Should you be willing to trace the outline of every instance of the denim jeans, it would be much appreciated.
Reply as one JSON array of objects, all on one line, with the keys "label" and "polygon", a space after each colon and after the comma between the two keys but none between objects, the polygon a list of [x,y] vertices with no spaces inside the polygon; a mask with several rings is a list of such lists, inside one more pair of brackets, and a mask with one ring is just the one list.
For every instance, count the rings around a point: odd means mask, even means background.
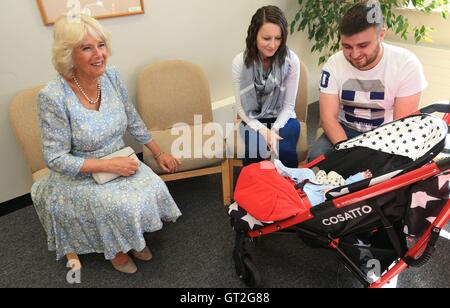
[{"label": "denim jeans", "polygon": [[[323,135],[312,144],[309,151],[307,160],[310,162],[314,160],[316,158],[330,151],[333,147],[333,145],[325,133]],[[348,139],[352,139],[364,133],[352,129],[342,125],[343,128],[346,134]]]},{"label": "denim jeans", "polygon": [[[296,149],[297,143],[300,136],[300,131],[301,129],[300,124],[297,119],[291,118],[279,132],[279,136],[283,138],[279,143],[279,160],[286,166],[294,168],[298,166],[298,159]],[[264,160],[270,158],[270,151],[268,151],[266,143],[264,139],[259,132],[252,130],[243,121],[240,127],[240,132],[245,142],[245,157],[243,161],[244,166]],[[264,124],[270,129],[277,119],[260,119],[259,121]]]}]

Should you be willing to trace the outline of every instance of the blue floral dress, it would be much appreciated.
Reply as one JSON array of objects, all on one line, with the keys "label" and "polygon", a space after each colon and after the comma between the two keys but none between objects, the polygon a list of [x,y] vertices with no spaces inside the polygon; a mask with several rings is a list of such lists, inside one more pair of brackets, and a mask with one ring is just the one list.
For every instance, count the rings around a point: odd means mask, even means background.
[{"label": "blue floral dress", "polygon": [[102,98],[99,111],[88,110],[80,102],[68,83],[60,76],[53,80],[39,93],[38,104],[44,159],[51,172],[32,186],[31,195],[39,218],[47,234],[49,250],[56,251],[57,260],[72,252],[79,254],[104,253],[106,259],[113,259],[118,252],[126,252],[132,249],[140,251],[146,246],[143,233],[156,231],[162,228],[162,221],[174,222],[181,214],[163,181],[146,165],[142,164],[134,176],[122,177],[103,185],[98,185],[90,175],[79,172],[85,159],[102,157],[125,147],[123,136],[127,130],[141,145],[151,141],[151,135],[130,101],[122,80],[115,69],[108,67],[104,75],[100,77]]}]

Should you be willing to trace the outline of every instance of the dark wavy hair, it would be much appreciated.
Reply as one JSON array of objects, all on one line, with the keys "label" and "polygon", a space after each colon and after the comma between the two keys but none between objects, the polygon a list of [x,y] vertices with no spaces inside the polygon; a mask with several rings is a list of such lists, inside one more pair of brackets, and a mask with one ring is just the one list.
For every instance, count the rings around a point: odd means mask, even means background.
[{"label": "dark wavy hair", "polygon": [[[378,8],[370,1],[365,0],[358,3],[349,10],[344,16],[341,21],[340,26],[340,35],[351,36],[357,34],[366,30],[371,27],[377,28],[377,31],[381,31],[384,23],[384,19],[381,10],[377,11],[374,10]],[[375,11],[378,15],[379,13],[378,20],[375,17]]]},{"label": "dark wavy hair", "polygon": [[272,60],[277,60],[280,65],[284,64],[287,54],[287,47],[286,45],[288,33],[288,23],[282,10],[275,6],[270,5],[259,8],[253,16],[247,32],[246,45],[246,50],[244,54],[244,61],[246,66],[250,67],[255,61],[259,59],[257,45],[257,35],[261,27],[266,23],[272,23],[280,26],[282,33],[282,41],[280,46]]}]

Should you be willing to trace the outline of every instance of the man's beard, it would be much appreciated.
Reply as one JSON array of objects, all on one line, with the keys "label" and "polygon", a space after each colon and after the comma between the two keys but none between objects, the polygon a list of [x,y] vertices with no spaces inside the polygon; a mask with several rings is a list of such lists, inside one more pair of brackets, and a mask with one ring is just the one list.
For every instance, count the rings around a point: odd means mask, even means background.
[{"label": "man's beard", "polygon": [[369,66],[374,63],[377,59],[382,47],[381,48],[382,44],[380,42],[373,54],[365,58],[367,59],[365,63],[363,65],[359,66],[354,63],[350,60],[349,61],[351,65],[358,69],[362,69]]}]

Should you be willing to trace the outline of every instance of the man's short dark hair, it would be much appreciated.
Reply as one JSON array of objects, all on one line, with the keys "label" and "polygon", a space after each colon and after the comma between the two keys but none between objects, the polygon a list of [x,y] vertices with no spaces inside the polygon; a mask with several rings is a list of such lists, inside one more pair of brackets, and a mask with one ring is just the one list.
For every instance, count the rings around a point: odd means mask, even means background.
[{"label": "man's short dark hair", "polygon": [[378,6],[373,4],[376,1],[362,1],[351,8],[344,16],[341,22],[340,27],[340,35],[351,36],[364,31],[371,27],[375,27],[377,30],[381,30],[383,23],[383,17],[378,2]]}]

